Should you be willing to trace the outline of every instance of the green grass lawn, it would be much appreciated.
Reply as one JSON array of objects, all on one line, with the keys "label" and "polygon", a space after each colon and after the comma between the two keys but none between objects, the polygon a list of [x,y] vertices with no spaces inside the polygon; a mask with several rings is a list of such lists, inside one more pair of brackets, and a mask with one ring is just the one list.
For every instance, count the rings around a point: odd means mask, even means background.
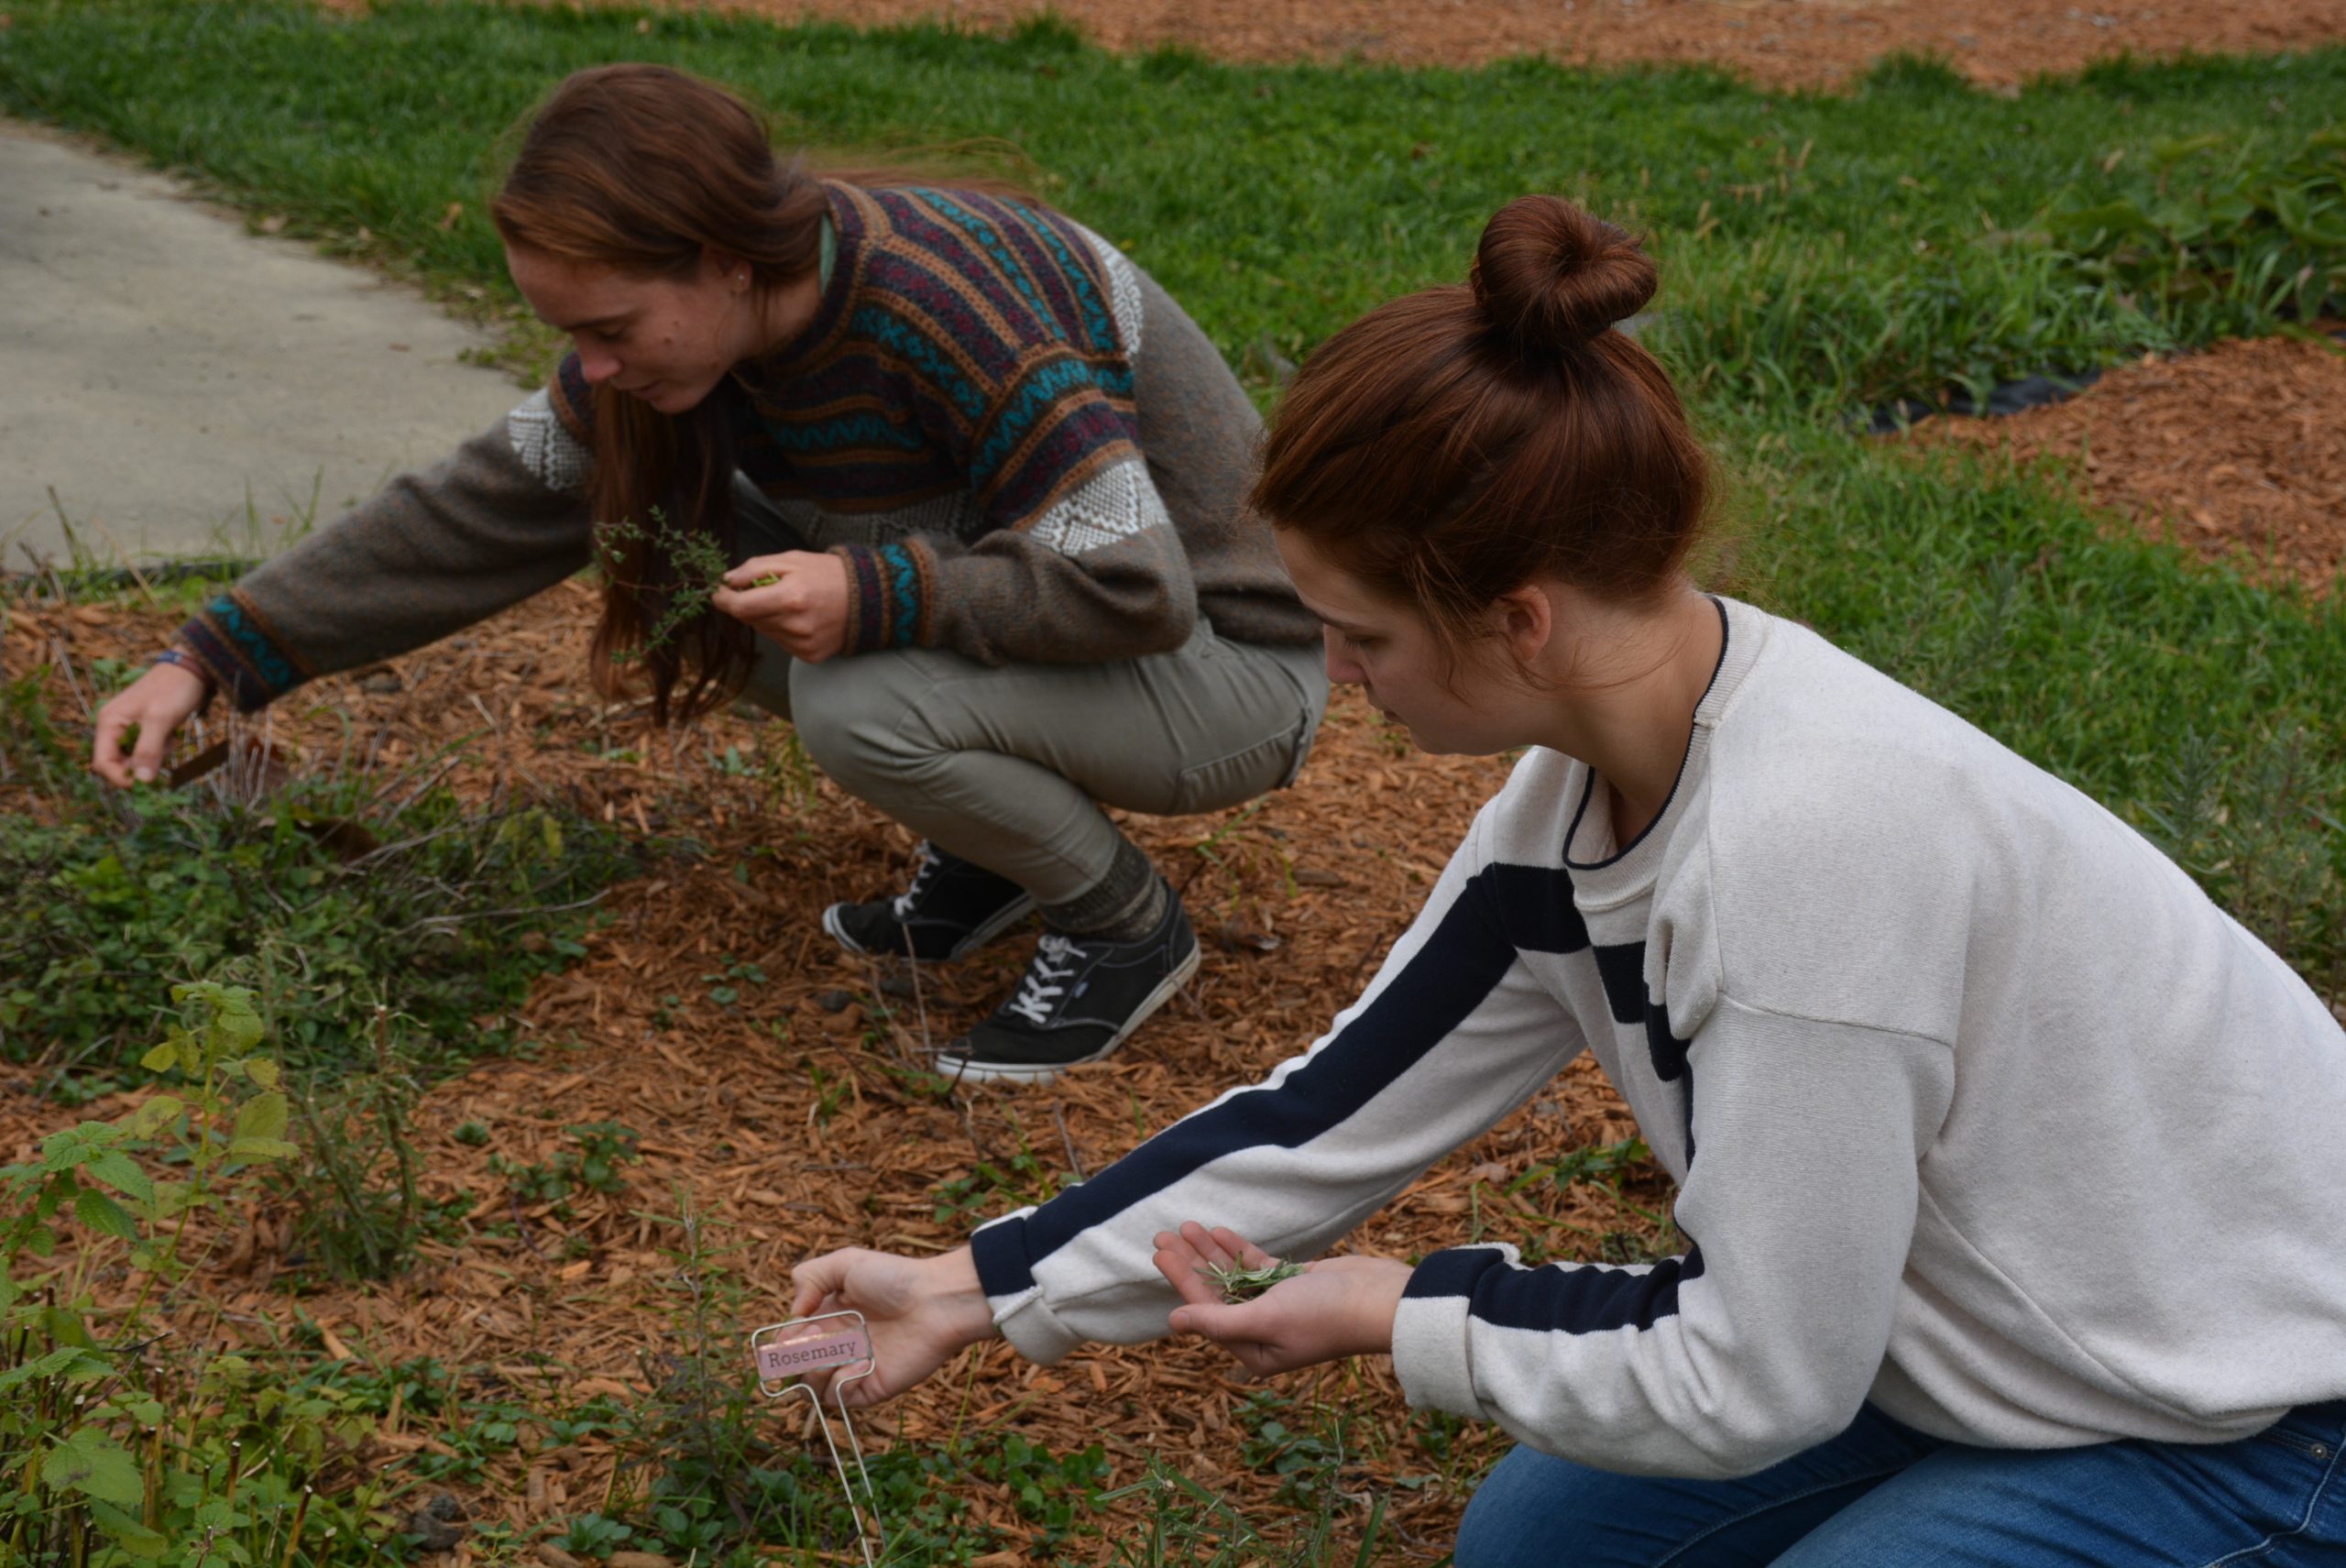
[{"label": "green grass lawn", "polygon": [[729,82],[776,109],[790,134],[828,148],[973,148],[1122,243],[1184,301],[1267,404],[1281,370],[1352,315],[1400,291],[1460,276],[1484,218],[1514,193],[1560,190],[1645,229],[1665,265],[1653,340],[1673,364],[1741,478],[1733,585],[1810,621],[2159,833],[2321,984],[2346,987],[2346,836],[2310,809],[2339,797],[2346,619],[2129,540],[2041,480],[1954,459],[1926,466],[1849,433],[1845,416],[1871,401],[2051,367],[2080,367],[2277,323],[2251,301],[2169,301],[2099,287],[2043,236],[2049,213],[2155,195],[2162,145],[2212,137],[2220,163],[2278,156],[2346,111],[2346,51],[2099,68],[2007,98],[1969,90],[1938,64],[1891,61],[1847,95],[1765,93],[1705,70],[1593,74],[1528,60],[1471,71],[1220,65],[1179,51],[1118,58],[1049,23],[992,38],[927,27],[877,33],[635,12],[391,3],[357,20],[290,5],[31,0],[0,36],[0,106],[97,132],[203,178],[245,206],[495,302],[512,299],[483,208],[501,134],[565,71],[613,58],[662,59]]},{"label": "green grass lawn", "polygon": [[831,148],[971,149],[1120,242],[1186,303],[1267,407],[1284,370],[1353,315],[1405,289],[1460,279],[1483,221],[1509,196],[1559,190],[1644,230],[1664,266],[1650,340],[1675,367],[1734,478],[1715,580],[1818,629],[1956,709],[2144,828],[2332,998],[2346,996],[2346,832],[2336,820],[2346,775],[2346,614],[2142,542],[2044,476],[1957,457],[1927,460],[1854,433],[1849,415],[1880,400],[2281,328],[2269,296],[2247,286],[2176,295],[2113,287],[2048,236],[2061,211],[2158,198],[2162,148],[2198,137],[2217,174],[2278,159],[2346,115],[2346,52],[2102,67],[2005,97],[1970,91],[1941,65],[1893,61],[1846,95],[1765,93],[1705,70],[1586,73],[1527,60],[1472,71],[1220,65],[1180,51],[1116,58],[1052,23],[984,38],[926,27],[879,33],[619,11],[391,2],[357,19],[284,4],[16,0],[0,38],[0,108],[93,131],[200,177],[246,209],[498,306],[513,301],[483,208],[499,135],[566,71],[619,58],[663,60],[723,80],[777,109],[789,134]]}]

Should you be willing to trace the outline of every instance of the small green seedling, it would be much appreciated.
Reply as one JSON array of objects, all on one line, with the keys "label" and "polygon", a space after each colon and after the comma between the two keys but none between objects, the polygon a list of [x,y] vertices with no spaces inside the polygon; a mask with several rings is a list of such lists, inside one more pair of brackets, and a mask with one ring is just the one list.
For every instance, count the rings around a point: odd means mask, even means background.
[{"label": "small green seedling", "polygon": [[1259,1267],[1208,1265],[1196,1271],[1218,1287],[1226,1304],[1241,1304],[1257,1298],[1282,1281],[1306,1273],[1305,1265],[1290,1261],[1274,1260]]}]

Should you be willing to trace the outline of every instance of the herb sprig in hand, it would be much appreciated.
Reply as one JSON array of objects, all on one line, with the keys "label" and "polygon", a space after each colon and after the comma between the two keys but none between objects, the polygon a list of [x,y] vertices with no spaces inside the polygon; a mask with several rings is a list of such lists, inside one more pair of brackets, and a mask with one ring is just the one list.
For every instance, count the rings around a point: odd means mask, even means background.
[{"label": "herb sprig in hand", "polygon": [[1257,1298],[1280,1282],[1306,1273],[1305,1266],[1297,1262],[1274,1259],[1255,1268],[1234,1263],[1227,1266],[1209,1264],[1195,1270],[1219,1288],[1225,1304],[1241,1304]]}]

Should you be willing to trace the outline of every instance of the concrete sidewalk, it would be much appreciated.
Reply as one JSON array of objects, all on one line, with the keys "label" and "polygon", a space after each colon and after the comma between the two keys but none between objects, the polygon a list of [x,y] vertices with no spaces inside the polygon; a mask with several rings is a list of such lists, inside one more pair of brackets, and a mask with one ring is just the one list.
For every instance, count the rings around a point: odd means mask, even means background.
[{"label": "concrete sidewalk", "polygon": [[49,489],[88,543],[141,557],[248,549],[247,498],[261,524],[311,510],[323,524],[400,470],[434,461],[526,395],[500,373],[457,362],[461,349],[490,341],[405,288],[358,267],[324,260],[303,244],[248,235],[240,221],[194,199],[178,183],[45,128],[0,119],[0,543],[8,570],[30,565],[19,540],[62,561],[66,543]]}]

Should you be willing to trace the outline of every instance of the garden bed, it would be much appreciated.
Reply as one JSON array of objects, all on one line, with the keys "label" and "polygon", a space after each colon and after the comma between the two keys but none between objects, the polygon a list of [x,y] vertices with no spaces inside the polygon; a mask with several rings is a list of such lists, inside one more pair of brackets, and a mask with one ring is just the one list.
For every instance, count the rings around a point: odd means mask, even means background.
[{"label": "garden bed", "polygon": [[[686,1198],[745,1250],[745,1326],[786,1314],[790,1265],[842,1244],[926,1254],[955,1244],[973,1223],[1098,1169],[1153,1130],[1302,1047],[1355,993],[1427,890],[1503,762],[1419,758],[1360,701],[1342,696],[1299,786],[1229,817],[1135,820],[1133,829],[1185,892],[1206,947],[1199,979],[1113,1060],[1045,1090],[947,1089],[918,1064],[1007,988],[1025,958],[1015,942],[963,969],[911,977],[839,953],[816,923],[824,904],[894,884],[909,868],[903,831],[789,763],[784,726],[725,717],[666,739],[580,692],[592,598],[576,583],[405,661],[321,683],[280,706],[270,733],[299,772],[357,737],[388,767],[459,744],[458,791],[524,790],[643,838],[652,874],[614,888],[581,961],[537,984],[517,1025],[525,1049],[431,1086],[411,1129],[425,1198],[455,1220],[410,1272],[379,1286],[336,1285],[296,1255],[285,1207],[256,1204],[216,1234],[186,1294],[181,1332],[248,1354],[286,1346],[382,1370],[428,1357],[463,1376],[474,1405],[530,1410],[524,1439],[589,1400],[642,1401],[674,1355],[674,1215]],[[883,1442],[931,1447],[976,1431],[1069,1454],[1101,1442],[1121,1485],[1160,1453],[1262,1525],[1332,1508],[1341,1541],[1359,1538],[1368,1494],[1386,1493],[1385,1553],[1438,1557],[1473,1479],[1505,1441],[1495,1431],[1440,1431],[1411,1417],[1381,1364],[1281,1378],[1256,1402],[1210,1346],[1089,1352],[1045,1371],[994,1344],[874,1417]],[[1557,1255],[1642,1255],[1668,1193],[1654,1167],[1631,1161],[1626,1179],[1558,1183],[1547,1168],[1576,1149],[1617,1145],[1635,1129],[1604,1079],[1584,1060],[1532,1104],[1437,1168],[1353,1245],[1403,1256],[1484,1234],[1545,1238]],[[349,1473],[416,1471],[435,1477],[399,1503],[403,1511],[445,1486],[475,1519],[533,1527],[606,1507],[622,1447],[596,1430],[547,1452],[463,1439],[474,1417],[392,1415],[348,1458]],[[153,646],[171,622],[156,610],[82,606],[13,616],[5,676],[63,652],[80,670]],[[0,1161],[25,1160],[58,1128],[127,1110],[135,1094],[70,1110],[29,1099],[25,1078],[0,1094]],[[610,1191],[540,1186],[608,1124],[637,1152]],[[1009,1563],[1036,1527],[1007,1485],[968,1493],[969,1526],[994,1526]],[[1321,1404],[1351,1411],[1353,1452],[1330,1447]],[[78,702],[60,679],[49,694],[61,714]],[[23,809],[22,789],[0,791],[0,808]]]},{"label": "garden bed", "polygon": [[1927,447],[1957,444],[2008,453],[2022,463],[2049,457],[2068,473],[2077,492],[2205,558],[2227,560],[2263,581],[2294,580],[2325,597],[2346,567],[2346,448],[2339,439],[2338,411],[2346,405],[2346,348],[2329,338],[2295,337],[2221,342],[2201,354],[2145,359],[2110,370],[2077,397],[2001,419],[1934,418],[1914,427],[1913,438]]},{"label": "garden bed", "polygon": [[790,19],[814,16],[868,27],[940,18],[966,27],[998,28],[1047,13],[1069,20],[1104,47],[1126,51],[1174,46],[1218,58],[1260,61],[1355,59],[1399,64],[1471,65],[1523,54],[1605,68],[1643,63],[1716,65],[1768,86],[1838,87],[1891,54],[1937,54],[1979,85],[2012,90],[2037,74],[2066,72],[2109,58],[2162,59],[2195,52],[2271,52],[2346,39],[2346,0],[2244,0],[2220,6],[2191,6],[2174,0],[724,0],[717,8]]}]

